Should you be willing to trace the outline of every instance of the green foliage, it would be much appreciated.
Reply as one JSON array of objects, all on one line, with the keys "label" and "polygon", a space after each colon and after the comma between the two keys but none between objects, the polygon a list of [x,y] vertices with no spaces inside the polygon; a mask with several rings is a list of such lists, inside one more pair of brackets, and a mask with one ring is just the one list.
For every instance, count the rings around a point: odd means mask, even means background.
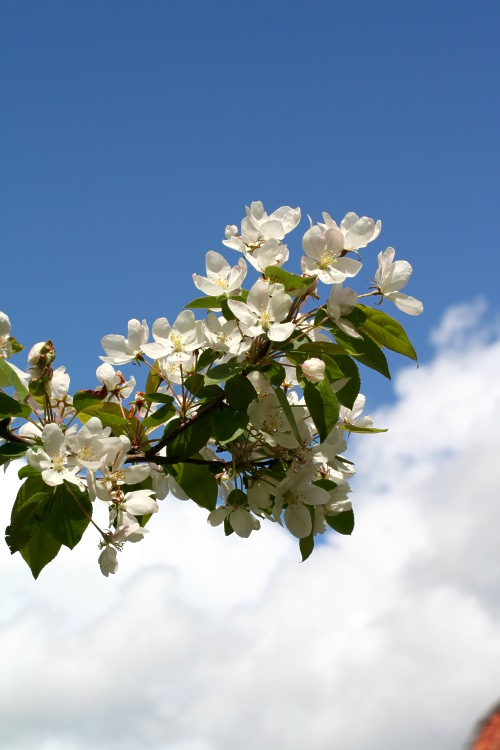
[{"label": "green foliage", "polygon": [[310,535],[299,540],[299,547],[301,554],[302,558],[302,562],[306,561],[312,553],[314,549],[314,535],[311,533]]},{"label": "green foliage", "polygon": [[358,305],[346,318],[351,321],[357,330],[368,335],[379,345],[401,354],[413,360],[418,361],[417,354],[401,324],[397,321],[379,309],[368,307],[364,305]]},{"label": "green foliage", "polygon": [[213,435],[217,441],[224,444],[228,443],[240,436],[246,430],[248,422],[248,415],[246,411],[238,411],[229,407],[224,407],[214,412],[213,423]]},{"label": "green foliage", "polygon": [[244,368],[244,364],[239,362],[235,356],[227,362],[209,369],[205,376],[205,384],[216,384],[229,379],[233,376],[241,372]]},{"label": "green foliage", "polygon": [[352,409],[355,401],[360,392],[361,382],[358,367],[352,358],[348,356],[336,356],[335,361],[342,373],[343,378],[347,378],[347,383],[335,392],[340,403],[347,408]]},{"label": "green foliage", "polygon": [[237,410],[246,410],[252,401],[257,399],[258,397],[254,387],[248,378],[240,374],[236,374],[226,381],[224,390],[226,399],[230,406]]},{"label": "green foliage", "polygon": [[274,391],[289,423],[295,438],[300,446],[302,442],[293,412],[292,407],[289,402],[284,391],[283,391],[281,387],[276,387]]},{"label": "green foliage", "polygon": [[170,403],[166,403],[151,414],[143,419],[142,424],[143,428],[156,428],[160,426],[177,413],[177,411],[173,403],[173,398]]},{"label": "green foliage", "polygon": [[218,486],[214,477],[207,466],[187,463],[173,465],[175,479],[180,486],[189,497],[200,506],[210,511],[214,510],[216,506],[218,493]]},{"label": "green foliage", "polygon": [[28,477],[19,490],[13,507],[10,524],[6,530],[6,540],[12,554],[19,551],[29,566],[34,577],[37,578],[42,569],[56,556],[62,544],[72,549],[77,545],[89,523],[92,512],[92,506],[87,493],[67,484],[50,487],[44,483],[40,473]]},{"label": "green foliage", "polygon": [[22,443],[14,442],[11,442],[0,445],[0,466],[6,464],[10,461],[24,456],[28,447],[28,445]]},{"label": "green foliage", "polygon": [[8,395],[4,393],[0,392],[0,419],[7,417],[29,417],[31,413],[31,409],[28,405],[21,403]]},{"label": "green foliage", "polygon": [[29,394],[29,391],[23,382],[19,377],[4,359],[0,356],[0,387],[13,387],[21,400],[24,401]]},{"label": "green foliage", "polygon": [[177,428],[177,433],[167,445],[167,455],[172,458],[177,462],[184,461],[200,451],[207,444],[212,432],[213,415],[209,413],[184,425],[181,423]]},{"label": "green foliage", "polygon": [[348,510],[333,516],[329,515],[325,516],[325,520],[330,527],[342,535],[351,535],[354,529],[355,521],[352,509]]},{"label": "green foliage", "polygon": [[301,383],[304,394],[305,401],[318,432],[322,442],[324,441],[338,422],[339,414],[339,404],[335,394],[326,380],[315,383],[306,380]]},{"label": "green foliage", "polygon": [[281,283],[284,287],[286,293],[293,297],[305,294],[307,290],[316,284],[316,279],[297,275],[286,271],[282,268],[277,266],[267,266],[264,271],[265,278],[272,283]]},{"label": "green foliage", "polygon": [[332,324],[332,332],[336,339],[344,348],[346,353],[359,361],[366,366],[380,373],[390,380],[391,378],[386,357],[377,343],[366,334],[362,339],[354,338],[345,333]]}]

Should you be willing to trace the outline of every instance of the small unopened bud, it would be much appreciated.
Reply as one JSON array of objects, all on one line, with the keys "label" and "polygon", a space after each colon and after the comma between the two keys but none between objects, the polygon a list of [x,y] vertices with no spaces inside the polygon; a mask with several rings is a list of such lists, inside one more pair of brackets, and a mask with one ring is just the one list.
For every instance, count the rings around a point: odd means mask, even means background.
[{"label": "small unopened bud", "polygon": [[301,366],[302,371],[305,377],[312,382],[319,382],[324,379],[325,367],[325,363],[321,359],[317,358],[310,358],[304,362]]},{"label": "small unopened bud", "polygon": [[238,229],[236,225],[227,225],[225,229],[225,235],[226,239],[230,239],[232,237],[237,237],[238,235]]}]

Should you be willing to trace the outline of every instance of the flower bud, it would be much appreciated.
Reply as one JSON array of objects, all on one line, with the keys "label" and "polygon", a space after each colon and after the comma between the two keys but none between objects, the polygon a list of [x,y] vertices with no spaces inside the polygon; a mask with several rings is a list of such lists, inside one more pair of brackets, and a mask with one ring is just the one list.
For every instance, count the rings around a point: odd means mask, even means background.
[{"label": "flower bud", "polygon": [[317,358],[310,358],[304,362],[301,366],[302,371],[305,377],[312,382],[319,382],[324,379],[325,367],[325,363],[321,359]]},{"label": "flower bud", "polygon": [[225,229],[225,235],[226,239],[230,239],[232,237],[237,237],[238,235],[238,227],[235,225],[227,225]]},{"label": "flower bud", "polygon": [[55,352],[54,347],[51,341],[39,342],[32,347],[28,355],[28,363],[33,366],[44,367],[50,365],[55,358]]}]

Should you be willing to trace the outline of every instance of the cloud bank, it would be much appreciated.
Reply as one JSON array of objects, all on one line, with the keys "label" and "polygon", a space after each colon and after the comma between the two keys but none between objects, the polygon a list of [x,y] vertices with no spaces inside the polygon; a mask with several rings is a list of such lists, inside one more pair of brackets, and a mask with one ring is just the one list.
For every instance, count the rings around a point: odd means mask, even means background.
[{"label": "cloud bank", "polygon": [[[484,326],[481,301],[449,310],[432,337],[437,350],[431,363],[401,371],[395,382],[397,400],[374,415],[378,426],[390,427],[388,434],[358,438],[353,446],[359,474],[353,496],[357,524],[351,539],[331,534],[306,563],[300,565],[296,543],[272,525],[246,540],[227,538],[205,523],[205,512],[173,499],[165,500],[146,540],[125,551],[117,577],[104,579],[97,568],[97,541],[93,536],[45,570],[35,583],[21,558],[0,548],[0,638],[2,679],[0,685],[0,746],[8,750],[104,750],[166,750],[282,750],[420,750],[424,747],[454,750],[463,746],[476,719],[500,697],[500,507],[497,478],[500,413],[500,343],[497,333]],[[15,471],[0,478],[4,527],[17,484]]]}]

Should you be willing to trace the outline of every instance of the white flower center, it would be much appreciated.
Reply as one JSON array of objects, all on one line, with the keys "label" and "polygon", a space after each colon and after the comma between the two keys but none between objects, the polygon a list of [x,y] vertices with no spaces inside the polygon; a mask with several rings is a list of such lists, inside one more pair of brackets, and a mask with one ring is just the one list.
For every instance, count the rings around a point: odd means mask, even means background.
[{"label": "white flower center", "polygon": [[94,445],[86,443],[80,448],[79,454],[81,459],[85,461],[93,460],[96,456]]},{"label": "white flower center", "polygon": [[219,275],[215,280],[215,284],[223,289],[223,290],[227,290],[228,286],[228,283],[226,278],[225,278],[221,275]]},{"label": "white flower center", "polygon": [[173,332],[170,337],[172,343],[174,347],[175,351],[179,352],[183,351],[181,334],[177,333],[178,332]]},{"label": "white flower center", "polygon": [[318,265],[321,270],[325,270],[332,265],[335,261],[335,257],[333,252],[327,251],[322,254],[318,262],[317,261]]},{"label": "white flower center", "polygon": [[65,463],[66,457],[64,453],[53,454],[51,458],[52,460],[52,467],[55,472],[62,473],[65,469]]},{"label": "white flower center", "polygon": [[260,324],[264,330],[267,330],[272,321],[271,313],[270,312],[268,307],[264,310],[261,308]]}]

